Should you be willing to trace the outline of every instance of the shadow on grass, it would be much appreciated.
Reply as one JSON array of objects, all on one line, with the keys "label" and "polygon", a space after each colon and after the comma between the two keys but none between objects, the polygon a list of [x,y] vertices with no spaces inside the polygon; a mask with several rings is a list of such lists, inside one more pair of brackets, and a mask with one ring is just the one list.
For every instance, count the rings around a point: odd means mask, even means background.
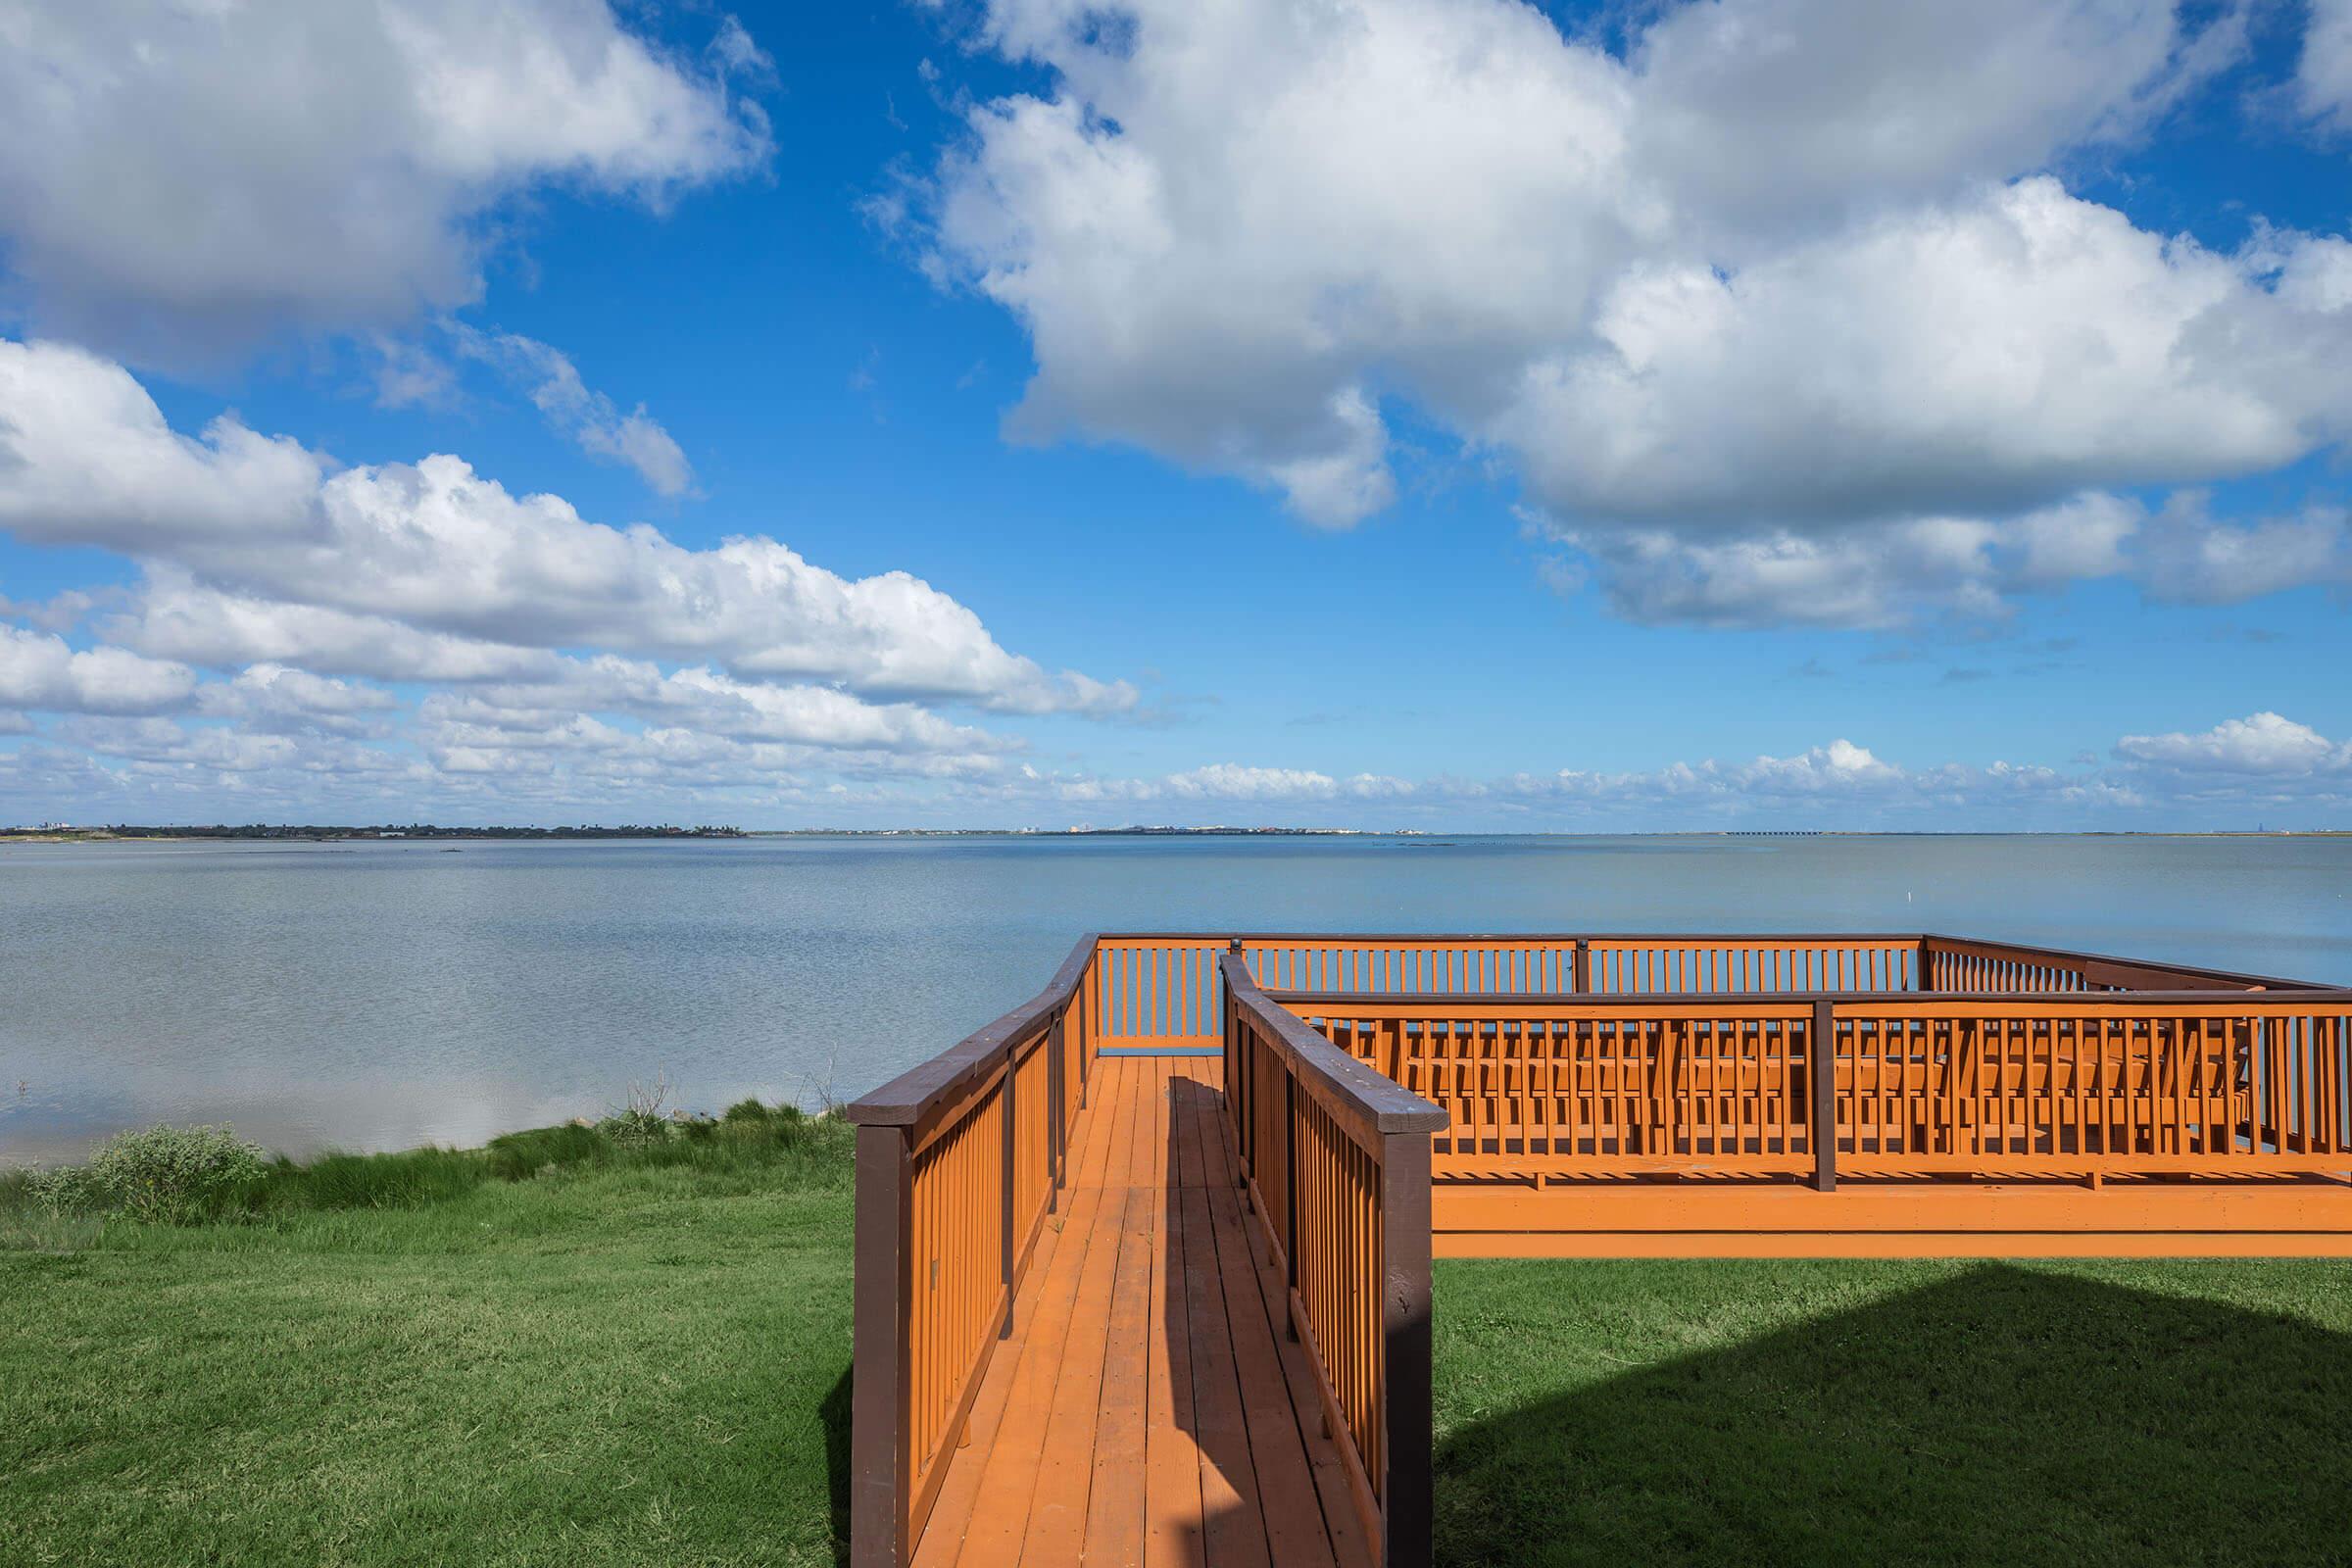
[{"label": "shadow on grass", "polygon": [[1666,1362],[1478,1421],[1447,1436],[1437,1456],[1439,1560],[1455,1564],[1728,1562],[2352,1562],[2352,1339],[2291,1318],[2028,1268],[1994,1265],[1728,1348]]},{"label": "shadow on grass", "polygon": [[837,1560],[847,1562],[849,1553],[851,1497],[853,1480],[851,1446],[854,1370],[847,1365],[819,1406],[819,1418],[824,1430],[832,1538]]}]

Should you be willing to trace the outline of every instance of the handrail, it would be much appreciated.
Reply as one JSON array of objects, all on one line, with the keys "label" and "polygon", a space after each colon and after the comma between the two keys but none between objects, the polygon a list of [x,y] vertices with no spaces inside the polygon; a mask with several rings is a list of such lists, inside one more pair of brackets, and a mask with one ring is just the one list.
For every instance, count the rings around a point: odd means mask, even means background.
[{"label": "handrail", "polygon": [[1508,997],[1270,994],[1337,1047],[1450,1107],[1441,1176],[1806,1175],[1825,1191],[1845,1175],[2289,1176],[2352,1171],[2352,989],[2078,993],[2052,995],[1895,993]]},{"label": "handrail", "polygon": [[1920,939],[1932,951],[2035,964],[2045,967],[2072,967],[2086,973],[2105,970],[2122,989],[2143,989],[2129,982],[2128,976],[2151,976],[2212,983],[2174,987],[2179,990],[2239,989],[2305,991],[2334,989],[2312,982],[2255,975],[2201,966],[2122,957],[2108,955],[1929,933]]},{"label": "handrail", "polygon": [[1843,1167],[1858,1173],[2032,1172],[2226,1176],[2343,1175],[2352,1169],[2352,990],[2082,994],[2078,996],[1893,997],[1849,1000],[1835,1007]]},{"label": "handrail", "polygon": [[1084,986],[1098,939],[1082,937],[1045,991],[851,1104],[845,1115],[857,1128],[852,1433],[852,1559],[857,1568],[887,1568],[908,1560],[997,1344],[1011,1332],[1013,1299],[1040,1229],[1066,1180],[1067,1130],[1095,1058]]},{"label": "handrail", "polygon": [[1351,1493],[1388,1568],[1426,1564],[1433,1556],[1430,1139],[1447,1123],[1446,1111],[1339,1051],[1260,992],[1237,944],[1219,961],[1225,992],[1225,1103],[1244,1185],[1285,1278],[1290,1327],[1314,1361],[1328,1428],[1347,1461]]},{"label": "handrail", "polygon": [[1185,931],[1120,930],[1099,932],[1100,940],[1136,941],[1161,940],[1241,942],[1247,945],[1272,942],[1481,944],[1490,943],[1658,942],[1690,945],[1740,943],[1771,945],[1874,942],[1896,943],[1925,941],[1965,949],[2077,962],[2088,961],[2134,969],[2289,989],[2332,989],[2322,984],[2186,964],[1936,932],[1898,930],[1790,933],[1777,930],[1724,931],[1626,931],[1590,929],[1579,931],[1494,931],[1473,932],[1387,931]]},{"label": "handrail", "polygon": [[1097,998],[1106,1044],[1119,1048],[1214,1049],[1221,986],[1216,963],[1231,941],[1241,942],[1256,983],[1275,990],[1320,993],[1746,995],[1765,989],[1781,995],[1957,991],[1990,994],[2075,994],[2082,991],[2320,989],[2312,984],[2208,968],[1912,932],[1823,933],[1723,932],[1622,933],[1247,932],[1239,934],[1112,932],[1102,935]]},{"label": "handrail", "polygon": [[1446,1123],[1443,1110],[1331,1045],[1276,1001],[1278,994],[1266,992],[1242,971],[1236,984],[1234,963],[1224,965],[1232,1001],[1271,1033],[1271,1041],[1293,1063],[1310,1089],[1334,1113],[1376,1134],[1441,1130]]},{"label": "handrail", "polygon": [[1519,1017],[1529,1007],[1615,1008],[1632,1011],[1657,1006],[1690,1006],[1829,1002],[1936,1002],[1997,1004],[2041,1003],[2072,1004],[2092,998],[2103,1005],[2124,1006],[2228,1002],[2231,1000],[2342,1004],[2352,989],[2304,983],[2297,987],[2239,992],[2206,988],[2169,991],[2034,992],[1815,990],[1725,992],[1594,993],[1591,992],[1491,993],[1312,991],[1260,988],[1267,999],[1287,1006],[1346,1004],[1352,1008],[1397,1010],[1433,1005],[1478,1011],[1480,1016]]},{"label": "handrail", "polygon": [[986,1071],[1008,1038],[1025,1033],[1035,1022],[1065,1005],[1075,994],[1100,937],[1092,932],[1080,937],[1067,958],[1041,992],[933,1057],[906,1070],[852,1102],[843,1113],[855,1125],[910,1125]]}]

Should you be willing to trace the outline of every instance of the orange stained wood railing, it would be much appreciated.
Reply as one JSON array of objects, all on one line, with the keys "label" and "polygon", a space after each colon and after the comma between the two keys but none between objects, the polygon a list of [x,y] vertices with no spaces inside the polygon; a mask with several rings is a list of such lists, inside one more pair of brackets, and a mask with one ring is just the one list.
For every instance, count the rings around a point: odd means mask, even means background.
[{"label": "orange stained wood railing", "polygon": [[1587,939],[1589,983],[1571,989],[1601,994],[1735,993],[1906,990],[1916,988],[1924,939],[1910,936],[1752,937],[1696,937],[1636,936]]},{"label": "orange stained wood railing", "polygon": [[1220,1045],[1224,1000],[1223,957],[1238,939],[1253,981],[1276,988],[1364,991],[1526,992],[1580,989],[1579,939],[1573,936],[1255,935],[1234,938],[1222,935],[1149,933],[1102,936],[1093,986],[1105,1049],[1215,1049]]},{"label": "orange stained wood railing", "polygon": [[2352,993],[2301,992],[2087,994],[2070,998],[1906,997],[1840,1000],[1831,1005],[1837,1035],[1838,1169],[1856,1174],[2271,1176],[2352,1171]]},{"label": "orange stained wood railing", "polygon": [[1814,1153],[1811,1078],[1816,1008],[1810,1000],[1767,997],[1528,999],[1322,997],[1275,994],[1338,1049],[1446,1110],[1449,1125],[1432,1147],[1439,1177],[1553,1173],[1627,1174],[1713,1170],[1793,1174],[1811,1171]]},{"label": "orange stained wood railing", "polygon": [[1102,1047],[1108,1049],[1216,1049],[1224,1004],[1221,959],[1237,939],[1253,981],[1271,990],[1363,994],[1702,994],[1917,991],[2025,992],[2294,988],[2295,982],[1924,934],[1783,935],[1757,934],[1282,934],[1123,933],[1102,935],[1082,991]]},{"label": "orange stained wood railing", "polygon": [[1514,999],[1275,995],[1336,1048],[1446,1109],[1450,1125],[1433,1147],[1437,1178],[1809,1174],[1826,1186],[1837,1176],[2269,1176],[2352,1172],[2352,992],[2318,989],[2257,992],[2076,993],[2053,996],[1859,995]]},{"label": "orange stained wood railing", "polygon": [[1385,1564],[1425,1564],[1432,1553],[1431,1439],[1431,1136],[1446,1126],[1446,1111],[1335,1049],[1259,990],[1238,946],[1222,962],[1228,1002],[1224,1033],[1226,1097],[1242,1176],[1286,1282],[1293,1329],[1315,1360],[1330,1428],[1348,1461],[1350,1487]]},{"label": "orange stained wood railing", "polygon": [[1045,991],[945,1053],[891,1081],[848,1107],[858,1130],[852,1538],[861,1562],[901,1563],[918,1536],[998,1339],[1009,1329],[1012,1300],[1062,1179],[1068,1134],[1096,1057],[1087,1005],[1097,939],[1083,938]]},{"label": "orange stained wood railing", "polygon": [[1924,981],[1913,984],[1915,990],[1975,993],[2049,993],[2082,991],[2231,991],[2310,989],[2304,983],[2190,966],[2157,963],[2025,946],[1931,935],[1921,939]]},{"label": "orange stained wood railing", "polygon": [[1272,990],[1361,993],[1521,994],[1915,989],[1929,939],[1912,934],[1839,936],[1492,934],[1268,934],[1134,933],[1102,936],[1088,994],[1104,1049],[1214,1049],[1224,1004],[1221,959],[1237,940],[1252,980]]},{"label": "orange stained wood railing", "polygon": [[[2352,1254],[2352,991],[2270,977],[1942,936],[1122,934],[1085,937],[1040,995],[849,1107],[858,1129],[853,1562],[907,1562],[987,1386],[990,1431],[1040,1434],[1043,1415],[1014,1409],[1027,1391],[1111,1385],[1048,1365],[1078,1305],[1157,1271],[1176,1250],[1224,1258],[1224,1311],[1187,1309],[1193,1367],[1278,1373],[1250,1418],[1273,1442],[1336,1452],[1352,1507],[1297,1479],[1258,1491],[1255,1525],[1203,1515],[1199,1528],[1323,1544],[1343,1562],[1366,1544],[1395,1568],[1430,1560],[1429,1267],[1433,1250],[1454,1255],[1700,1255]],[[1047,1339],[1022,1341],[1019,1377],[990,1371],[1082,1136],[1108,1176],[1078,1189],[1095,1243],[1057,1250]],[[1297,1342],[1277,1356],[1257,1341],[1221,1355],[1201,1333],[1245,1332],[1257,1291]],[[1219,1476],[1221,1429],[1200,1410],[1200,1500],[1239,1504]],[[1089,1121],[1089,1088],[1109,1067],[1122,1074],[1116,1124]],[[1202,1200],[1201,1173],[1224,1170],[1247,1192],[1248,1211]],[[1184,1146],[1177,1155],[1114,1152],[1152,1125]],[[1140,1053],[1216,1054],[1210,1067],[1102,1060]],[[958,1471],[957,1518],[996,1462]],[[1130,1080],[1156,1071],[1166,1104],[1137,1100]],[[1158,1450],[1182,1474],[1194,1460],[1181,1443]],[[969,1536],[926,1552],[971,1560]]]}]

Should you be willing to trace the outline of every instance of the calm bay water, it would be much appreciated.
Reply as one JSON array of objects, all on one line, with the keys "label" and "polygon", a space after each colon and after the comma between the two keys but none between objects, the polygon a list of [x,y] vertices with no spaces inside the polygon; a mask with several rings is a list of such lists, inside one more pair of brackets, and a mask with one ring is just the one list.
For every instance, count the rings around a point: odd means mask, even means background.
[{"label": "calm bay water", "polygon": [[69,1158],[111,1131],[160,1121],[222,1121],[288,1152],[478,1142],[502,1130],[600,1112],[662,1073],[686,1106],[715,1109],[737,1098],[851,1098],[1036,992],[1084,929],[1514,930],[1937,930],[2352,983],[2352,838],[807,838],[698,842],[330,845],[188,844],[0,846],[0,1161]]}]

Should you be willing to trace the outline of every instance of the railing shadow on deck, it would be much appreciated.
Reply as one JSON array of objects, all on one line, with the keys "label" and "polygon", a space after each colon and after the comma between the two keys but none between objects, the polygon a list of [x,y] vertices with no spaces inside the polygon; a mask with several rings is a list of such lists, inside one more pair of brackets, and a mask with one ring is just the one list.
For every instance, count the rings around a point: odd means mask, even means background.
[{"label": "railing shadow on deck", "polygon": [[1172,1489],[1198,1509],[1151,1510],[1153,1531],[1172,1525],[1174,1539],[1147,1544],[1148,1560],[1219,1564],[1270,1564],[1285,1568],[1359,1568],[1375,1561],[1373,1544],[1350,1494],[1347,1466],[1331,1432],[1321,1430],[1315,1362],[1287,1323],[1286,1288],[1242,1188],[1221,1088],[1179,1069],[1169,1080],[1168,1178],[1160,1199],[1168,1285],[1161,1304],[1170,1396],[1164,1415],[1198,1447],[1198,1491],[1187,1493],[1180,1478],[1168,1478]]},{"label": "railing shadow on deck", "polygon": [[[1548,1397],[1491,1411],[1444,1436],[1436,1453],[1437,1561],[1463,1565],[1778,1562],[1915,1563],[2342,1562],[2352,1557],[2351,1337],[2299,1319],[2048,1270],[1990,1263],[1910,1292]],[[1545,1334],[1541,1307],[1515,1332]]]}]

